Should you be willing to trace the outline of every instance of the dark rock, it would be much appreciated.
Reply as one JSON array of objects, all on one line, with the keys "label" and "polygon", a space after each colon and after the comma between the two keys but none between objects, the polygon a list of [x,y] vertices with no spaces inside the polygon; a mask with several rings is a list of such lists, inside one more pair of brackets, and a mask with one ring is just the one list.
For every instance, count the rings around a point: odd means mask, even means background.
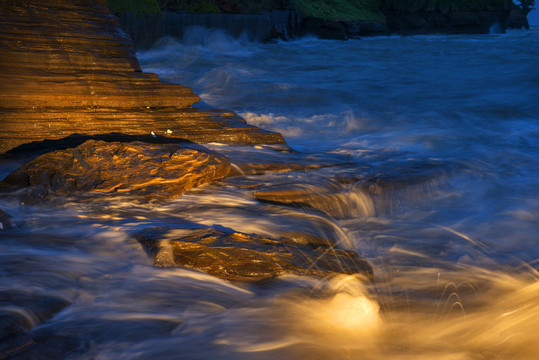
[{"label": "dark rock", "polygon": [[148,199],[169,199],[180,195],[187,190],[227,175],[230,168],[230,161],[225,157],[209,150],[188,148],[177,144],[153,144],[141,142],[122,143],[90,140],[75,148],[55,151],[42,155],[9,175],[0,184],[0,189],[10,191],[28,187],[30,198],[40,199],[55,195],[72,194],[85,191],[143,196]]},{"label": "dark rock", "polygon": [[299,31],[299,36],[313,35],[322,39],[328,39],[347,40],[348,36],[346,28],[343,22],[340,21],[323,19],[311,17],[305,17],[300,20]]},{"label": "dark rock", "polygon": [[11,220],[10,222],[11,217],[6,213],[0,209],[0,231],[5,230],[11,227]]},{"label": "dark rock", "polygon": [[529,29],[529,25],[526,14],[524,12],[519,6],[514,6],[511,10],[511,11],[506,22],[506,27],[512,29]]},{"label": "dark rock", "polygon": [[460,165],[433,161],[417,161],[416,163],[409,161],[405,161],[401,164],[393,163],[391,169],[380,169],[380,172],[376,172],[356,182],[353,186],[356,190],[365,193],[372,201],[376,215],[388,215],[402,212],[408,206],[423,202],[427,199],[432,200],[440,190],[444,183],[447,176],[457,169],[461,169]]},{"label": "dark rock", "polygon": [[325,276],[337,273],[344,273],[348,274],[359,273],[372,279],[372,267],[354,252],[330,248],[314,248],[296,243],[292,240],[284,238],[280,239],[273,239],[251,234],[219,230],[210,228],[196,229],[189,229],[162,227],[145,229],[134,236],[143,246],[154,259],[154,265],[162,267],[183,266],[200,270],[212,275],[231,281],[258,281],[273,278],[286,273],[292,273],[309,276]]},{"label": "dark rock", "polygon": [[151,134],[170,135],[196,141],[212,141],[242,143],[285,143],[281,136],[248,125],[233,113],[215,110],[201,111],[191,106],[200,99],[188,87],[160,82],[156,75],[141,72],[131,38],[120,29],[118,21],[109,11],[104,0],[75,0],[71,1],[39,0],[15,1],[0,1],[0,122],[0,154],[22,144],[47,139],[59,139],[74,133],[98,134],[117,132],[133,135]]},{"label": "dark rock", "polygon": [[29,334],[30,330],[53,316],[71,303],[70,301],[62,297],[33,293],[29,291],[9,290],[4,290],[0,292],[0,359],[8,358],[16,356],[32,347],[35,343]]},{"label": "dark rock", "polygon": [[6,313],[0,312],[0,359],[5,359],[15,355],[19,354],[34,345],[34,342],[27,330],[23,327],[17,324],[17,319]]},{"label": "dark rock", "polygon": [[461,33],[489,33],[491,27],[495,24],[500,24],[501,30],[505,30],[505,25],[510,12],[510,8],[504,7],[485,9],[473,9],[465,8],[454,10],[424,6],[416,8],[411,7],[407,9],[382,9],[386,17],[389,32],[406,35],[411,34],[444,33],[454,34]]},{"label": "dark rock", "polygon": [[131,36],[137,49],[146,49],[150,47],[163,37],[169,36],[181,39],[184,35],[187,28],[195,26],[223,30],[235,38],[246,35],[252,40],[264,42],[277,38],[287,39],[294,35],[292,15],[289,10],[275,10],[270,12],[247,14],[214,13],[164,12],[152,15],[140,15],[132,13],[117,13],[122,29]]},{"label": "dark rock", "polygon": [[74,359],[81,358],[83,353],[89,349],[86,342],[71,336],[57,335],[49,331],[38,331],[38,334],[31,332],[31,343],[13,353],[12,356],[6,359],[29,360],[39,360],[62,359]]}]

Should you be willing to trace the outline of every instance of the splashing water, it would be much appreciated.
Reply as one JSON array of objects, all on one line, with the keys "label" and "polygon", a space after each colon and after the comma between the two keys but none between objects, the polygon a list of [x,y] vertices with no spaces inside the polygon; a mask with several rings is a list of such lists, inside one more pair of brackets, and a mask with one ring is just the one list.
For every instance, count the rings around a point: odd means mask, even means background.
[{"label": "splashing water", "polygon": [[[240,175],[189,192],[174,201],[158,205],[140,204],[128,198],[75,198],[61,203],[23,206],[10,198],[0,199],[0,208],[11,215],[15,230],[0,232],[0,293],[36,294],[70,304],[41,324],[35,309],[11,304],[2,311],[24,313],[34,327],[33,336],[58,337],[67,349],[77,348],[76,359],[428,359],[537,359],[539,352],[534,330],[539,327],[539,278],[537,271],[539,223],[539,100],[539,70],[536,63],[539,53],[538,31],[470,36],[379,37],[341,42],[307,38],[288,43],[260,44],[234,39],[215,30],[193,29],[181,40],[164,39],[156,48],[138,55],[145,71],[156,72],[164,80],[186,84],[202,95],[203,105],[238,111],[250,123],[282,133],[297,153],[282,153],[261,149],[213,144],[207,146],[229,156]],[[373,265],[376,277],[372,283],[354,275],[320,279],[286,275],[267,284],[230,283],[193,270],[155,268],[132,234],[151,226],[186,226],[193,223],[274,237],[307,236],[328,239],[340,247],[357,251]],[[264,163],[317,165],[306,170],[245,175],[243,164]],[[296,194],[293,202],[256,200],[256,192]],[[4,162],[1,169],[3,177],[20,164]]]}]

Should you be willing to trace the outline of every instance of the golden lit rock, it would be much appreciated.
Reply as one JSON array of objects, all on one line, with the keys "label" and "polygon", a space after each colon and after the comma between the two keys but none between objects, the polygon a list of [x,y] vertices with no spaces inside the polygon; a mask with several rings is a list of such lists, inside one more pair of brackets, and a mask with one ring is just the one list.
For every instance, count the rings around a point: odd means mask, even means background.
[{"label": "golden lit rock", "polygon": [[160,82],[157,75],[141,72],[132,41],[120,28],[117,20],[109,11],[104,0],[80,0],[66,1],[44,0],[2,0],[0,4],[0,120],[0,154],[21,144],[48,139],[60,139],[74,133],[83,133],[91,135],[115,132],[133,135],[147,134],[170,135],[198,142],[209,141],[244,143],[284,143],[280,134],[267,132],[246,124],[244,120],[229,112],[196,110],[191,106],[200,100],[188,87]]},{"label": "golden lit rock", "polygon": [[310,276],[325,276],[337,273],[352,274],[359,273],[368,278],[372,277],[373,272],[371,266],[354,252],[332,248],[324,248],[320,247],[315,249],[286,238],[274,239],[252,234],[247,234],[210,228],[196,229],[170,228],[166,227],[147,228],[134,236],[154,259],[154,265],[164,267],[183,266],[200,270],[212,275],[228,280],[237,281],[258,281],[272,278],[288,273]]},{"label": "golden lit rock", "polygon": [[44,154],[7,176],[0,184],[0,190],[11,191],[18,189],[27,189],[26,198],[33,201],[60,195],[71,195],[86,192],[133,195],[151,199],[163,200],[176,197],[190,189],[227,175],[230,169],[230,161],[224,156],[208,150],[190,148],[177,144],[154,144],[136,141],[126,143],[89,140],[78,147],[55,151]]}]

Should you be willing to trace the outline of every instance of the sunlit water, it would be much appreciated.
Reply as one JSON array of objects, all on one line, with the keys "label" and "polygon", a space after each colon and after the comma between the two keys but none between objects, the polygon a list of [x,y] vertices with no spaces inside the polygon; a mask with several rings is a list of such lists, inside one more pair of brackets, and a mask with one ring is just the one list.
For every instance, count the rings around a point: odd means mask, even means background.
[{"label": "sunlit water", "polygon": [[[234,177],[193,191],[165,204],[140,204],[128,198],[74,199],[57,205],[21,205],[10,199],[0,199],[0,208],[14,216],[16,230],[0,233],[0,291],[20,290],[62,298],[72,304],[33,331],[74,337],[81,348],[76,358],[99,359],[538,359],[536,333],[539,328],[539,114],[539,30],[512,32],[504,35],[379,37],[343,42],[306,39],[269,45],[233,39],[219,32],[193,28],[182,41],[167,39],[139,56],[143,70],[158,73],[161,79],[191,86],[207,106],[235,110],[250,123],[282,133],[296,153],[282,154],[267,150],[212,144],[207,146],[231,156],[234,162],[249,158],[272,158],[285,163],[303,155],[320,164],[338,164],[317,170]],[[233,284],[189,269],[157,269],[130,234],[148,227],[182,225],[186,222],[223,226],[239,231],[279,237],[296,231],[331,237],[343,248],[353,249],[373,264],[376,280],[370,284],[352,276],[318,279],[288,275],[264,285]],[[296,208],[258,202],[252,190],[285,184],[330,188],[317,207]],[[4,163],[0,176],[4,176],[18,164]],[[390,184],[370,193],[365,184]]]}]

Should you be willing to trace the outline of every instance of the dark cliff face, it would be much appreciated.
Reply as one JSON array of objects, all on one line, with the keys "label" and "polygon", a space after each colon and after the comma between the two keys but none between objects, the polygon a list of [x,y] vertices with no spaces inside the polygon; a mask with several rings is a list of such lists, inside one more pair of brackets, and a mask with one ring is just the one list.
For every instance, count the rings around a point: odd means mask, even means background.
[{"label": "dark cliff face", "polygon": [[[199,26],[222,29],[237,37],[246,31],[255,40],[263,42],[278,38],[287,40],[296,37],[311,35],[326,39],[347,39],[352,37],[390,34],[394,33],[405,35],[441,33],[451,34],[464,33],[488,33],[492,28],[496,31],[503,31],[508,28],[529,28],[526,17],[520,8],[508,0],[492,0],[490,5],[486,6],[484,2],[469,2],[444,0],[418,1],[376,0],[368,2],[370,11],[351,13],[344,12],[335,19],[316,7],[299,7],[299,2],[282,0],[266,1],[258,3],[238,0],[214,1],[216,13],[208,13],[193,5],[190,7],[185,4],[195,3],[189,0],[163,0],[161,3],[163,12],[156,14],[119,13],[122,28],[133,37],[138,48],[148,48],[160,38],[166,36],[182,37],[185,29],[190,26]],[[325,4],[322,8],[327,9],[329,5]]]},{"label": "dark cliff face", "polygon": [[454,8],[439,6],[428,6],[406,7],[386,6],[382,8],[387,20],[388,28],[389,32],[403,34],[440,33],[488,33],[490,28],[495,24],[499,25],[500,29],[504,30],[507,26],[507,22],[511,9],[510,4],[500,4],[486,7],[463,6]]},{"label": "dark cliff face", "polygon": [[160,82],[155,74],[141,72],[131,38],[121,30],[116,17],[110,13],[105,0],[78,0],[66,1],[44,0],[0,0],[0,7],[0,100],[0,154],[23,143],[48,139],[60,139],[74,133],[99,134],[117,132],[134,135],[155,133],[199,141],[219,141],[249,143],[283,143],[282,136],[248,126],[234,114],[215,111],[198,111],[191,106],[200,99],[187,87]]}]

